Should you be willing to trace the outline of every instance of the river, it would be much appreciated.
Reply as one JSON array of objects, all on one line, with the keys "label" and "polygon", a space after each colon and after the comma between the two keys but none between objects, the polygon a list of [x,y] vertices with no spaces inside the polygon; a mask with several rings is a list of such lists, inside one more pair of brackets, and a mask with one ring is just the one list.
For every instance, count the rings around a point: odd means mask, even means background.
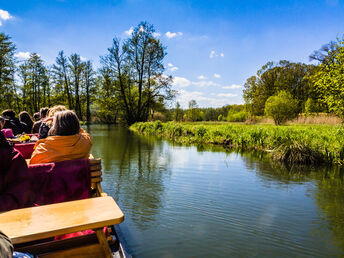
[{"label": "river", "polygon": [[103,174],[103,189],[116,200],[125,215],[125,222],[120,225],[129,251],[135,257],[227,257],[319,257],[344,255],[344,192],[343,169],[335,168],[287,168],[253,152],[227,152],[218,147],[183,146],[174,144],[165,140],[140,136],[116,126],[92,125],[87,128],[93,139],[92,155],[102,158]]}]

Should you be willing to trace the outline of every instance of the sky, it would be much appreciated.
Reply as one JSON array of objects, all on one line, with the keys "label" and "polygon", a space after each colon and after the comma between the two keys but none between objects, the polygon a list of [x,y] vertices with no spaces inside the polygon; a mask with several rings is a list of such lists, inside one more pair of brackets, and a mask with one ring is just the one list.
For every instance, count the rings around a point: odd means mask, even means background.
[{"label": "sky", "polygon": [[99,67],[99,57],[105,55],[115,36],[125,39],[130,35],[131,29],[143,21],[153,24],[158,37],[166,48],[167,54],[164,63],[166,67],[165,73],[174,77],[173,88],[179,92],[176,99],[185,109],[191,99],[195,99],[200,107],[220,107],[227,104],[243,104],[242,91],[246,79],[255,74],[266,62],[284,60],[309,63],[308,55],[330,41],[342,36],[344,32],[344,0],[285,0],[281,1],[275,0],[214,0],[210,1],[198,0],[159,0],[99,0],[95,1],[77,0],[32,0],[28,1],[0,0],[0,31],[10,36],[16,45],[18,59],[24,60],[30,53],[37,52],[48,65],[53,64],[59,51],[63,49],[66,54],[77,53],[84,59],[92,60],[95,67]]}]

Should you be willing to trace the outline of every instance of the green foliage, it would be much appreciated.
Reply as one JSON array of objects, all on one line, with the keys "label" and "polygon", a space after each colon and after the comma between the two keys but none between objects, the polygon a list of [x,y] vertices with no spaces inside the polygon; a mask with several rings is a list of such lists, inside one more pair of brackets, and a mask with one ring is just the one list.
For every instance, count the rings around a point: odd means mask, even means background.
[{"label": "green foliage", "polygon": [[265,106],[265,113],[267,116],[271,116],[273,118],[276,125],[279,125],[287,121],[297,117],[298,113],[298,104],[296,100],[294,100],[291,94],[284,91],[282,91],[276,96],[272,96],[267,99]]},{"label": "green foliage", "polygon": [[229,110],[227,117],[227,121],[230,122],[245,122],[248,117],[248,113],[244,111],[239,111],[241,112],[234,113],[230,111]]},{"label": "green foliage", "polygon": [[338,43],[334,49],[329,51],[329,56],[332,58],[328,58],[318,66],[317,72],[310,78],[314,82],[314,86],[317,92],[321,97],[321,101],[328,106],[330,112],[332,112],[340,117],[344,120],[344,72],[344,36],[343,40],[338,42]]},{"label": "green foliage", "polygon": [[172,77],[162,75],[165,69],[163,63],[164,58],[166,54],[165,49],[159,39],[155,38],[154,33],[154,27],[146,22],[142,22],[134,29],[130,38],[121,43],[119,39],[113,38],[113,44],[108,50],[108,54],[102,58],[103,70],[108,72],[114,92],[116,93],[117,105],[123,119],[129,125],[135,122],[148,120],[152,110],[156,110],[156,107],[160,107],[166,101],[173,100],[175,93],[171,88],[171,83]]},{"label": "green foliage", "polygon": [[224,115],[220,114],[217,119],[218,121],[222,121],[223,120],[223,116]]},{"label": "green foliage", "polygon": [[0,33],[0,93],[1,91],[0,98],[0,108],[3,109],[11,108],[14,109],[18,109],[20,104],[18,101],[18,96],[14,82],[15,64],[14,51],[15,53],[16,48],[14,44],[10,39],[11,38],[3,33]]},{"label": "green foliage", "polygon": [[178,101],[176,104],[176,107],[173,113],[173,120],[177,121],[181,121],[183,118],[184,113],[180,106],[180,104]]},{"label": "green foliage", "polygon": [[272,154],[272,158],[291,164],[315,164],[319,163],[338,164],[344,164],[344,130],[341,126],[307,125],[286,126],[260,125],[204,123],[183,123],[169,122],[165,123],[157,122],[149,122],[145,123],[135,123],[129,128],[145,135],[164,136],[176,142],[191,144],[192,143],[200,143],[217,144],[232,147],[238,147],[244,149],[254,149],[263,151],[267,151]]},{"label": "green foliage", "polygon": [[268,62],[258,71],[256,76],[248,78],[244,86],[243,96],[251,114],[252,115],[263,115],[266,100],[270,97],[276,95],[281,91],[285,91],[291,94],[298,102],[298,112],[301,112],[305,102],[311,94],[312,85],[308,79],[308,75],[313,72],[315,66],[301,63],[294,63],[282,60],[278,63]]}]

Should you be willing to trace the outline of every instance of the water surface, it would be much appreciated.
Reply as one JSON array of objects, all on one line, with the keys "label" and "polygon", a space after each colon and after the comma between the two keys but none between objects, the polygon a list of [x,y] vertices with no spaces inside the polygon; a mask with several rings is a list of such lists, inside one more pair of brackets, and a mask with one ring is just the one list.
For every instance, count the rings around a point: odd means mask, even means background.
[{"label": "water surface", "polygon": [[212,147],[179,146],[160,139],[140,136],[115,126],[93,125],[87,128],[93,138],[92,154],[102,158],[104,191],[115,198],[125,215],[125,222],[120,225],[130,252],[136,257],[223,257],[227,256],[240,257],[319,257],[344,255],[344,197],[343,170],[336,168],[286,168],[254,153],[225,152],[222,148]]}]

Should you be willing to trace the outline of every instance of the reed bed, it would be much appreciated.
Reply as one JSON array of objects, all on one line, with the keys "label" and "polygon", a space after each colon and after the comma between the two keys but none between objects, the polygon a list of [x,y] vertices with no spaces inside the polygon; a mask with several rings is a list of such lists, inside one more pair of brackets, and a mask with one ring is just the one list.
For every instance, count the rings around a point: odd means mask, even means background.
[{"label": "reed bed", "polygon": [[252,125],[228,123],[181,123],[171,122],[163,123],[159,121],[154,122],[136,123],[131,126],[130,129],[144,135],[148,135],[161,136],[172,140],[179,143],[204,144],[213,144],[222,145],[227,148],[233,147],[245,150],[258,150],[270,153],[272,158],[278,160],[291,164],[307,164],[311,165],[322,164],[344,164],[344,128],[339,125],[291,125],[285,126],[263,125]]}]

